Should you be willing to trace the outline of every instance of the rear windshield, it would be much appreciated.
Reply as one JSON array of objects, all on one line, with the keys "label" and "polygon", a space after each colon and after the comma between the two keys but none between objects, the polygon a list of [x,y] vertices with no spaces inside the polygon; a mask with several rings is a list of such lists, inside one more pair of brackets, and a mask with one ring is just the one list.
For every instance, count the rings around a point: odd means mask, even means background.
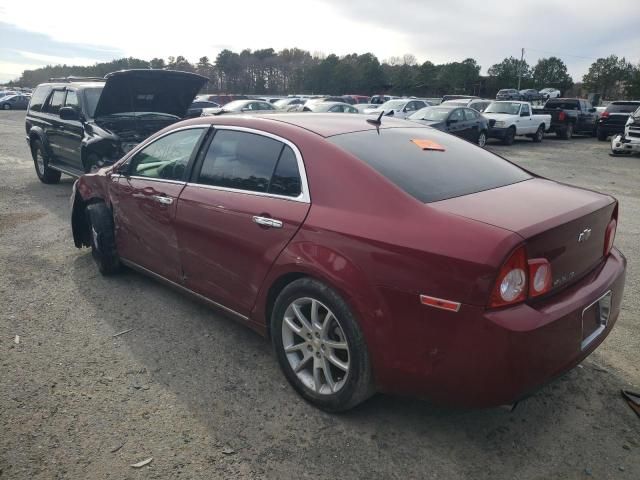
[{"label": "rear windshield", "polygon": [[579,100],[554,100],[552,99],[547,101],[544,108],[552,109],[565,110],[579,110]]},{"label": "rear windshield", "polygon": [[640,105],[640,103],[636,102],[632,103],[633,102],[617,102],[611,104],[607,106],[606,111],[612,113],[633,113]]},{"label": "rear windshield", "polygon": [[[433,130],[429,128],[393,128],[387,129],[361,131],[329,137],[329,141],[365,162],[403,190],[425,204],[517,183],[532,178],[525,171],[501,158],[470,143]],[[422,150],[411,140],[431,140],[444,147],[445,151]]]}]

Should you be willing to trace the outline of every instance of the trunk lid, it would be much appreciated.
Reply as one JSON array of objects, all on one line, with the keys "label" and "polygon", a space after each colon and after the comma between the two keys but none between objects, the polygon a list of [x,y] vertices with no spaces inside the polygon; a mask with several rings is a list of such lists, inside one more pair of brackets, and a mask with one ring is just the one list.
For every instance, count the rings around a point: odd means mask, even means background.
[{"label": "trunk lid", "polygon": [[606,229],[617,203],[613,197],[539,178],[533,179],[486,191],[429,204],[439,210],[473,219],[515,232],[525,240],[528,258],[546,258],[552,266],[552,282],[554,290],[571,284],[595,268],[602,261]]},{"label": "trunk lid", "polygon": [[130,112],[142,112],[163,113],[183,117],[196,95],[209,79],[193,73],[163,70],[124,70],[111,73],[105,77],[106,81],[95,110],[94,118],[114,114]]}]

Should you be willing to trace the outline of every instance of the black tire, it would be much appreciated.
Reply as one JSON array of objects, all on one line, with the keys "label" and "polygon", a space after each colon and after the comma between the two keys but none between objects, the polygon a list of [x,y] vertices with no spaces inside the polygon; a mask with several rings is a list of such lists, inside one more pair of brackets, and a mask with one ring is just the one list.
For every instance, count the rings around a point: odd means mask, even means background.
[{"label": "black tire", "polygon": [[507,145],[511,145],[514,143],[515,137],[516,132],[514,127],[510,127],[505,134],[505,135],[502,140],[502,144]]},{"label": "black tire", "polygon": [[597,139],[600,141],[606,141],[607,139],[607,134],[602,129],[598,128],[597,131],[596,136],[597,134]]},{"label": "black tire", "polygon": [[49,159],[40,140],[36,140],[32,142],[31,147],[32,156],[37,176],[42,183],[49,184],[55,184],[59,182],[61,177],[61,172],[50,168],[48,165]]},{"label": "black tire", "polygon": [[483,148],[486,146],[487,138],[487,131],[482,129],[479,133],[476,143],[479,147]]},{"label": "black tire", "polygon": [[111,212],[104,203],[91,204],[86,208],[87,222],[89,230],[89,234],[92,256],[101,274],[107,276],[116,273],[122,268],[117,254],[114,231],[113,218]]},{"label": "black tire", "polygon": [[11,105],[7,103],[3,104],[2,108],[4,109],[2,110],[11,110]]},{"label": "black tire", "polygon": [[[355,317],[347,303],[332,289],[319,281],[309,278],[302,278],[287,285],[280,293],[275,302],[270,321],[272,342],[280,366],[286,378],[296,391],[306,400],[321,409],[330,412],[336,412],[345,411],[354,407],[364,401],[375,393],[373,378],[367,347],[362,333]],[[283,331],[284,316],[288,308],[295,300],[310,298],[317,300],[329,308],[334,314],[345,336],[348,345],[349,365],[349,370],[343,385],[336,393],[318,393],[304,384],[298,377],[290,363],[284,350]]]},{"label": "black tire", "polygon": [[532,138],[533,142],[538,143],[542,142],[544,138],[544,125],[540,125],[535,133]]}]

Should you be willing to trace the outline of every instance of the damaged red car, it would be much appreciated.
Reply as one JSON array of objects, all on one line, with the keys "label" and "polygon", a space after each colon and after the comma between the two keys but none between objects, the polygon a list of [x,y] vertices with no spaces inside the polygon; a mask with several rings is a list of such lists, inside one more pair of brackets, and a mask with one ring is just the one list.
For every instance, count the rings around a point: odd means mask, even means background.
[{"label": "damaged red car", "polygon": [[271,338],[280,365],[288,381],[307,400],[328,412],[349,409],[377,392],[420,396],[451,405],[484,407],[515,402],[579,363],[607,337],[619,315],[625,279],[626,259],[614,246],[619,204],[610,196],[544,179],[470,143],[431,128],[400,120],[326,114],[278,114],[258,116],[205,117],[176,123],[148,138],[112,166],[83,176],[75,183],[72,198],[72,232],[76,247],[90,247],[101,273],[112,274],[125,265],[199,298]]}]

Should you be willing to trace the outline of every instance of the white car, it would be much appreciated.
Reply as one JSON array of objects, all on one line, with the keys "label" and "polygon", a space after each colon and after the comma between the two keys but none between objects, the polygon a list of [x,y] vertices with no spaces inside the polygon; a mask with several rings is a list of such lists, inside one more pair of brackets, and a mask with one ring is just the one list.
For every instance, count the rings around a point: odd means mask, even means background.
[{"label": "white car", "polygon": [[394,116],[394,118],[399,118],[403,119],[406,118],[413,113],[425,107],[430,106],[430,104],[423,100],[417,99],[393,99],[395,100],[390,100],[381,105],[376,108],[369,109],[365,109],[363,113],[378,115],[383,112],[385,116]]},{"label": "white car", "polygon": [[611,144],[612,154],[621,154],[640,153],[640,107],[634,113],[630,115],[625,125],[625,129],[623,135],[615,135],[612,139]]},{"label": "white car", "polygon": [[522,135],[530,137],[535,142],[542,142],[545,132],[548,131],[551,125],[551,115],[547,114],[533,114],[531,106],[529,102],[517,101],[494,101],[483,111],[483,116],[489,119],[489,138],[499,138],[506,145],[511,145],[516,137]]},{"label": "white car", "polygon": [[553,88],[545,88],[541,90],[540,89],[539,93],[542,94],[545,99],[554,98],[558,98],[562,95],[561,94],[560,90]]}]

